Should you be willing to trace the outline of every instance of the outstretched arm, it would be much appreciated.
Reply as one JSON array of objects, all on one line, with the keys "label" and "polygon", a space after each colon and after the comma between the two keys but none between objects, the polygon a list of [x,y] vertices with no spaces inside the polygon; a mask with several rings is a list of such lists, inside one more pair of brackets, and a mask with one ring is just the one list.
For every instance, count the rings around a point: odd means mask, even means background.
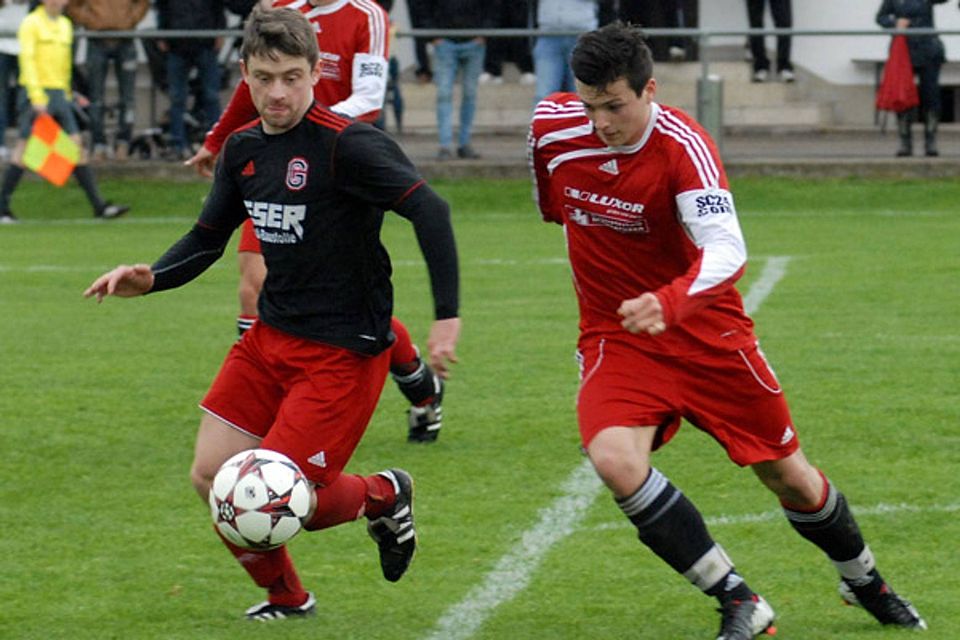
[{"label": "outstretched arm", "polygon": [[133,297],[180,286],[196,278],[221,256],[229,239],[232,228],[224,231],[207,228],[197,224],[165,253],[153,266],[142,264],[132,265],[120,265],[96,279],[84,292],[85,297],[96,297],[99,303],[107,296]]}]

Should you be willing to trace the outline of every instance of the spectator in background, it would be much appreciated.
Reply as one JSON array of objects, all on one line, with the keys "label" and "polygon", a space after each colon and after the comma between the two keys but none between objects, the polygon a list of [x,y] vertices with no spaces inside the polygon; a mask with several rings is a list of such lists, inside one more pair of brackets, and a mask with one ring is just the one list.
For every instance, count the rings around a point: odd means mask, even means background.
[{"label": "spectator in background", "polygon": [[[135,118],[135,80],[137,65],[136,40],[128,38],[89,38],[87,47],[86,67],[89,84],[90,116],[94,161],[114,156],[121,161],[127,159]],[[134,30],[149,9],[149,0],[70,0],[66,12],[75,24],[91,31],[121,31]],[[115,152],[108,146],[104,124],[106,96],[106,78],[111,61],[117,79],[119,98],[118,128],[115,145]]]},{"label": "spectator in background", "polygon": [[[577,35],[545,35],[537,37],[533,49],[533,57],[536,76],[536,87],[535,104],[550,94],[558,91],[571,92],[575,90],[573,73],[569,64],[571,52],[577,41]],[[586,32],[595,30],[598,26],[599,4],[597,0],[538,0],[536,10],[536,21],[538,29],[545,32],[578,30]]]},{"label": "spectator in background", "polygon": [[[503,66],[505,62],[513,62],[520,72],[520,84],[535,84],[534,64],[531,55],[529,38],[504,37],[490,39],[485,53],[484,70],[479,79],[480,84],[501,84],[503,80]],[[518,29],[527,28],[532,20],[532,9],[531,0],[515,0],[502,3],[498,27],[504,29]]]},{"label": "spectator in background", "polygon": [[[637,25],[646,28],[677,28],[687,26],[688,21],[685,14],[683,0],[664,0],[660,2],[650,2],[646,0],[620,0],[618,8],[620,19],[624,22]],[[687,56],[687,46],[684,38],[672,37],[648,37],[648,43],[656,60],[683,61]],[[605,24],[602,19],[600,24]]]},{"label": "spectator in background", "polygon": [[[749,40],[753,64],[752,82],[766,82],[770,76],[770,61],[765,50],[765,38],[761,36],[751,36]],[[791,60],[791,36],[777,36],[777,70],[779,79],[783,82],[790,83],[794,82],[795,76]],[[792,27],[792,5],[791,0],[769,0],[771,15],[775,28],[782,28],[787,29]],[[751,29],[762,29],[764,25],[764,11],[767,0],[746,0],[749,25]]]},{"label": "spectator in background", "polygon": [[[685,28],[687,23],[682,0],[667,0],[662,3],[663,19],[663,27],[672,29],[679,28]],[[669,39],[668,52],[670,60],[677,62],[685,60],[687,56],[687,51],[686,40],[681,37],[673,37]]]},{"label": "spectator in background", "polygon": [[[422,83],[429,83],[434,79],[428,50],[429,38],[418,37],[414,39],[415,47],[416,67],[415,74],[418,81]],[[427,28],[429,22],[430,0],[407,0],[407,5],[411,26],[415,29]]]},{"label": "spectator in background", "polygon": [[[158,41],[158,45],[165,54],[170,103],[170,132],[174,159],[185,160],[192,155],[186,132],[185,117],[186,113],[190,70],[195,67],[198,71],[202,109],[205,121],[201,126],[205,128],[213,125],[220,116],[219,92],[221,84],[221,77],[217,54],[223,43],[221,38],[172,38]],[[224,29],[227,24],[222,0],[156,0],[158,27],[163,30],[209,30]]]},{"label": "spectator in background", "polygon": [[[10,108],[13,94],[10,90],[16,86],[16,78],[18,71],[17,57],[19,53],[19,44],[16,37],[0,38],[0,162],[7,162],[11,156],[5,141],[5,133],[11,121],[15,121],[16,113],[11,113]],[[0,31],[11,32],[16,32],[28,11],[27,0],[0,0]]]},{"label": "spectator in background", "polygon": [[[20,81],[18,112],[19,138],[0,186],[0,224],[16,223],[18,219],[10,209],[10,199],[24,173],[22,156],[31,133],[33,121],[38,115],[45,113],[53,117],[78,146],[81,144],[78,124],[71,103],[73,28],[69,19],[62,15],[68,0],[44,0],[41,4],[24,18],[18,30]],[[92,205],[96,217],[106,219],[118,217],[128,211],[129,207],[110,203],[101,197],[92,173],[83,156],[72,172]]]},{"label": "spectator in background", "polygon": [[[925,155],[932,157],[939,156],[936,141],[937,131],[941,113],[941,105],[939,79],[941,67],[945,60],[945,45],[937,35],[907,36],[907,41],[911,62],[919,81],[918,86],[924,126]],[[934,28],[933,4],[944,4],[947,0],[884,0],[876,16],[877,23],[886,28],[906,29],[911,28]],[[896,156],[911,156],[913,152],[911,126],[917,114],[914,109],[897,114],[900,147]]]},{"label": "spectator in background", "polygon": [[[458,144],[455,156],[464,159],[476,159],[480,157],[471,145],[473,123],[476,107],[478,81],[482,70],[486,47],[485,37],[446,37],[433,40],[435,61],[435,80],[437,87],[437,115],[440,148],[438,154],[438,160],[454,159],[452,114],[453,110],[453,88],[457,75],[461,73],[461,97]],[[424,27],[432,29],[497,29],[501,2],[497,0],[429,0],[429,18]]]}]

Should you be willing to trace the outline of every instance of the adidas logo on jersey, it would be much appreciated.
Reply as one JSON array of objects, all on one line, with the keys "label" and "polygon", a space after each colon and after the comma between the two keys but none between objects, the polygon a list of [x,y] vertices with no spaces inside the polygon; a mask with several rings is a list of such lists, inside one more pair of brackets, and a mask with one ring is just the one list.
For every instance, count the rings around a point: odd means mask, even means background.
[{"label": "adidas logo on jersey", "polygon": [[241,175],[247,177],[255,175],[255,168],[254,161],[250,160],[244,167],[241,172]]},{"label": "adidas logo on jersey", "polygon": [[612,175],[619,175],[617,160],[614,158],[602,164],[598,167],[600,171],[602,171]]}]

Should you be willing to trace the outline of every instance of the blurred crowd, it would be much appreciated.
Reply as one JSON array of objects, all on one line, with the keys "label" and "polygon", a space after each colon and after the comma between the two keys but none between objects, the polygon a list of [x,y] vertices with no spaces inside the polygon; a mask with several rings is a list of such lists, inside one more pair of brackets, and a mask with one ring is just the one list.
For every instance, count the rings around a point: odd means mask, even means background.
[{"label": "blurred crowd", "polygon": [[[146,28],[175,31],[220,30],[237,27],[258,0],[55,0],[64,4],[64,14],[74,23],[73,103],[92,159],[156,158],[182,161],[191,157],[221,113],[221,92],[237,84],[236,43],[225,38],[114,38],[90,37],[96,31],[127,31]],[[419,82],[437,84],[438,158],[479,158],[471,143],[472,122],[477,106],[477,85],[516,82],[534,87],[535,101],[558,90],[574,90],[568,59],[577,36],[564,34],[591,30],[617,19],[654,28],[681,28],[698,26],[697,3],[693,0],[668,0],[656,3],[626,0],[406,0],[410,23],[414,29],[537,29],[549,35],[537,37],[466,37],[416,38],[414,78]],[[0,36],[0,132],[17,123],[19,38]],[[655,59],[672,63],[697,59],[696,42],[687,38],[651,38]],[[15,34],[28,13],[49,0],[0,0],[0,33]],[[148,105],[136,99],[136,72],[145,68],[150,72],[152,90],[166,96],[169,107],[158,112],[155,92]],[[749,46],[754,81],[766,81],[770,67],[763,39],[755,36]],[[386,102],[393,106],[398,128],[402,125],[402,101],[396,57],[392,59]],[[789,82],[794,80],[787,37],[777,43],[777,79]],[[790,0],[769,0],[771,15],[776,26],[790,26]],[[746,0],[750,26],[762,27],[766,0]],[[370,3],[374,0],[298,0],[321,6]],[[458,130],[454,133],[454,84],[461,83]],[[0,161],[9,159],[8,146],[0,143]],[[388,13],[393,7],[393,0],[376,0]],[[116,78],[108,92],[108,76]]]}]

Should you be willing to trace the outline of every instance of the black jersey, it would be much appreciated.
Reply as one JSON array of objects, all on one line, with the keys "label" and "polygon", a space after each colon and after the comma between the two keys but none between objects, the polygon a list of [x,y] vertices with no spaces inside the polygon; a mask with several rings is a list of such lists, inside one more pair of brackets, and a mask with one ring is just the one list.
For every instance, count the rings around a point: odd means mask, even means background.
[{"label": "black jersey", "polygon": [[[252,218],[268,271],[257,307],[261,321],[290,334],[367,353],[378,353],[391,344],[390,319],[392,311],[391,261],[379,238],[385,209],[394,209],[412,220],[431,273],[437,317],[457,316],[457,277],[456,254],[446,203],[433,195],[407,157],[389,136],[369,125],[343,118],[315,104],[299,124],[283,134],[265,134],[258,121],[230,135],[218,164],[213,187],[194,230],[222,241],[248,217]],[[154,266],[160,281],[155,290],[177,286],[197,274],[171,275],[200,252],[194,244],[186,251],[176,245]]]}]

